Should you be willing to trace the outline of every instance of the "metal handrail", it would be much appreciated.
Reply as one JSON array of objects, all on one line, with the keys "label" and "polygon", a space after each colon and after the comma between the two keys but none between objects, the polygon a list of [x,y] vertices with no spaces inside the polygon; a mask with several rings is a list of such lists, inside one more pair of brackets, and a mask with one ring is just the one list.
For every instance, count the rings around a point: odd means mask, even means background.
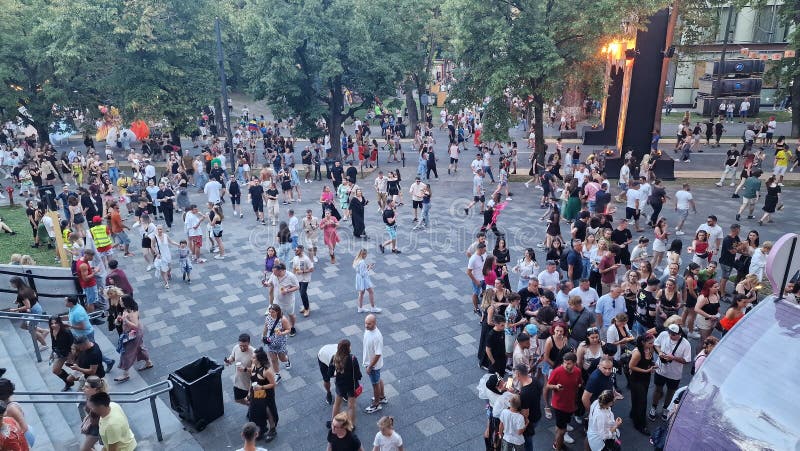
[{"label": "metal handrail", "polygon": [[[30,333],[37,362],[42,362],[41,352],[36,335],[37,324],[41,322],[49,322],[50,315],[44,314],[37,314],[26,312],[16,312],[0,311],[0,319],[19,320],[27,321],[27,329]],[[104,311],[96,311],[88,314],[90,321],[106,316]],[[65,316],[69,313],[62,313],[57,316]]]},{"label": "metal handrail", "polygon": [[[109,395],[114,402],[121,404],[133,404],[149,399],[158,441],[163,441],[163,437],[159,418],[155,401],[157,396],[167,392],[173,388],[173,384],[169,379],[131,392],[110,392]],[[14,401],[20,403],[63,404],[85,402],[86,398],[83,394],[72,392],[14,392]],[[46,396],[67,398],[69,399],[47,399],[43,400],[31,399],[19,399],[20,396],[36,397],[41,396]],[[120,399],[120,397],[133,396],[146,391],[151,391],[148,395],[139,397],[132,399]]]}]

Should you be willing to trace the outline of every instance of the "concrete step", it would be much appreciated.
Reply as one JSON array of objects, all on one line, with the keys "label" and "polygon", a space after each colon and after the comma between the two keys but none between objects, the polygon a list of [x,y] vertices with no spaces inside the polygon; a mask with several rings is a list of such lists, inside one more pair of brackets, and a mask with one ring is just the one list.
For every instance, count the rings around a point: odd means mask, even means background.
[{"label": "concrete step", "polygon": [[[58,382],[47,383],[43,373],[50,373],[46,360],[40,364],[35,361],[29,334],[25,331],[20,329],[16,323],[3,319],[0,323],[0,367],[8,368],[5,377],[14,383],[17,391],[56,391],[62,387],[61,381],[51,374],[49,375]],[[32,428],[36,438],[33,450],[76,449],[79,445],[79,431],[71,429],[68,419],[57,404],[42,404],[22,403],[26,420]],[[70,405],[74,409],[76,405]]]},{"label": "concrete step", "polygon": [[[7,376],[17,385],[17,391],[42,392],[58,392],[63,386],[62,381],[52,374],[47,361],[36,363],[28,333],[17,327],[14,331],[10,322],[3,320],[0,324],[0,344],[6,348],[0,350],[0,363],[0,367],[8,368]],[[164,441],[158,442],[149,401],[121,404],[139,444],[138,450],[196,450],[201,448],[168,405],[168,392],[155,399]],[[80,432],[81,419],[76,403],[49,404],[37,403],[23,403],[26,418],[36,431],[37,439],[35,449],[49,450],[58,449],[77,449],[82,439]],[[116,399],[113,392],[132,392],[150,385],[134,370],[130,370],[130,380],[121,384],[112,380],[121,373],[116,369],[106,376],[112,400]],[[105,355],[119,362],[119,356],[110,338],[96,325],[95,341]],[[43,357],[49,356],[49,350],[43,353]],[[132,399],[127,396],[118,399]],[[49,425],[46,430],[43,424]]]}]

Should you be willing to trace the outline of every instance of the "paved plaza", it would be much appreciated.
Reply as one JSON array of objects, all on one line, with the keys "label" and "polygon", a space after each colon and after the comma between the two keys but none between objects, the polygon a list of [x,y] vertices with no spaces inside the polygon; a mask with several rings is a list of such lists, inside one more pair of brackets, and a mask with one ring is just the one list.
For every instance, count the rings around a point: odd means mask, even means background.
[{"label": "paved plaza", "polygon": [[[472,313],[464,252],[480,225],[481,217],[462,213],[471,189],[470,152],[465,152],[458,175],[449,177],[443,157],[439,160],[440,178],[432,181],[432,228],[412,232],[412,212],[407,192],[398,214],[400,255],[380,254],[376,244],[385,238],[371,187],[374,173],[358,183],[367,187],[367,232],[372,239],[365,242],[352,236],[350,223],[341,223],[336,265],[331,265],[320,241],[321,257],[309,287],[312,315],[297,321],[298,336],[288,339],[292,370],[281,369],[283,377],[276,394],[280,418],[277,438],[267,446],[271,450],[299,450],[324,449],[330,408],[325,402],[316,357],[319,347],[348,337],[353,343],[353,352],[360,360],[364,314],[357,313],[352,258],[362,246],[369,250],[368,260],[375,263],[376,304],[383,309],[377,320],[385,341],[385,365],[382,373],[389,402],[379,414],[367,415],[362,412],[372,394],[369,386],[359,400],[358,435],[370,447],[380,415],[392,415],[409,449],[482,449],[486,417],[483,402],[476,397],[476,385],[482,374],[475,357],[479,332],[478,318]],[[123,265],[134,285],[147,332],[145,339],[156,368],[141,375],[151,384],[166,378],[168,373],[203,355],[222,361],[243,331],[259,340],[268,294],[261,284],[264,249],[273,242],[276,227],[258,225],[245,202],[243,219],[227,216],[224,224],[227,259],[195,264],[191,286],[174,279],[171,290],[164,290],[152,273],[144,273],[145,262],[139,256],[123,260]],[[512,183],[513,199],[499,219],[515,261],[526,247],[533,247],[544,238],[538,190],[526,189],[522,183]],[[245,419],[246,408],[232,402],[231,367],[222,372],[226,414],[193,436],[207,449],[220,450],[240,446],[239,430]],[[706,214],[718,214],[723,229],[732,223],[739,200],[730,198],[730,189],[716,189],[708,179],[692,186],[699,212],[688,219],[686,230],[692,230],[704,220]],[[785,210],[775,216],[775,223],[758,228],[755,221],[742,220],[742,235],[757,227],[763,240],[777,238],[783,231],[800,230],[800,219],[794,214],[800,202],[788,186],[784,192]],[[632,429],[627,418],[629,403],[627,398],[616,405],[615,413],[625,419],[622,437],[627,449],[642,449],[647,446],[645,437]],[[318,198],[323,183],[303,184],[303,202],[291,206],[299,216],[309,207],[319,216]],[[549,449],[553,436],[553,421],[543,419],[536,429],[536,449]],[[414,166],[402,169],[405,190],[415,174]],[[182,223],[177,219],[172,235],[174,239],[183,238]],[[664,210],[669,223],[674,226],[676,215],[671,207]],[[204,204],[204,195],[194,193],[191,201]],[[675,193],[676,183],[667,183],[668,194]],[[281,217],[286,219],[287,206],[281,206]],[[544,254],[537,248],[537,260],[544,261]],[[686,247],[692,237],[688,233],[683,238]]]}]

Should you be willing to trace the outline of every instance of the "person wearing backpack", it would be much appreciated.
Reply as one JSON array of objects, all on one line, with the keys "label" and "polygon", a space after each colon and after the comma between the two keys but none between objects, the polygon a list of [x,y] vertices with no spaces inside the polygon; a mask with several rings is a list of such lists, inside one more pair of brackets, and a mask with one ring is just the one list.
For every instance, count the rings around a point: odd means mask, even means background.
[{"label": "person wearing backpack", "polygon": [[[664,399],[662,417],[665,422],[668,418],[668,405],[679,385],[682,375],[684,365],[692,361],[691,345],[682,335],[681,327],[677,324],[670,324],[667,329],[659,334],[654,343],[654,347],[659,357],[660,361],[654,375],[654,390],[651,405],[647,416],[652,422],[656,418],[659,400]],[[663,389],[666,384],[666,397]]]}]

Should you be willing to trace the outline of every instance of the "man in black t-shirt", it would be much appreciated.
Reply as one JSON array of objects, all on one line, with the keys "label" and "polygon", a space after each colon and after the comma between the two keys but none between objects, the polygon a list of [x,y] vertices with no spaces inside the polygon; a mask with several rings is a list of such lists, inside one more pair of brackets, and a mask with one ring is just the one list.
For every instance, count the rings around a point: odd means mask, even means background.
[{"label": "man in black t-shirt", "polygon": [[541,418],[541,396],[543,387],[540,381],[531,377],[527,366],[523,364],[519,364],[514,367],[514,378],[517,383],[519,388],[518,393],[521,403],[520,412],[528,421],[523,434],[525,441],[525,449],[532,449],[532,439],[535,434],[535,425]]},{"label": "man in black t-shirt", "polygon": [[718,187],[722,187],[729,175],[731,180],[730,185],[731,187],[735,186],[736,169],[738,165],[740,154],[737,148],[736,144],[732,144],[726,154],[726,159],[723,173],[719,181],[715,185]]},{"label": "man in black t-shirt", "polygon": [[586,232],[589,219],[591,215],[589,211],[581,211],[579,215],[579,219],[574,222],[571,230],[572,238],[579,240],[583,242],[586,238]]},{"label": "man in black t-shirt", "polygon": [[301,153],[301,160],[304,167],[304,183],[310,183],[311,179],[312,152],[307,145]]},{"label": "man in black t-shirt", "polygon": [[93,375],[103,378],[106,373],[103,363],[103,356],[100,348],[84,336],[75,337],[74,344],[78,352],[76,362],[69,366],[73,373],[66,380],[67,387],[71,387],[79,378],[84,378]]},{"label": "man in black t-shirt", "polygon": [[632,234],[628,228],[628,224],[626,218],[621,218],[617,227],[612,232],[611,241],[620,246],[620,252],[615,257],[615,263],[621,263],[625,265],[627,270],[630,270],[631,265],[630,258],[630,254],[628,246],[632,241]]},{"label": "man in black t-shirt", "polygon": [[489,333],[486,339],[485,350],[485,362],[482,363],[493,373],[504,376],[506,371],[505,335],[505,327],[506,323],[505,318],[501,315],[494,315],[493,320],[495,324],[493,328]]},{"label": "man in black t-shirt", "polygon": [[354,184],[356,183],[357,176],[358,174],[358,170],[354,165],[352,161],[351,161],[348,166],[346,170],[346,176],[349,181]]},{"label": "man in black t-shirt", "polygon": [[400,254],[401,252],[397,247],[397,229],[395,203],[393,199],[389,199],[387,206],[383,213],[383,221],[386,227],[387,234],[389,235],[389,239],[378,246],[383,254],[387,245],[391,244],[391,253]]},{"label": "man in black t-shirt", "polygon": [[338,188],[340,184],[341,186],[344,170],[341,165],[341,161],[336,160],[332,168],[330,174],[334,187],[334,193]]},{"label": "man in black t-shirt", "polygon": [[596,193],[595,198],[595,211],[592,213],[605,213],[608,205],[611,201],[611,196],[609,192],[608,193],[609,187],[608,182],[604,181],[601,185],[601,189]]},{"label": "man in black t-shirt", "polygon": [[719,258],[719,262],[721,270],[720,289],[721,296],[726,296],[726,286],[736,263],[737,247],[740,242],[739,234],[740,228],[740,224],[732,224],[730,227],[730,232],[722,241]]}]

